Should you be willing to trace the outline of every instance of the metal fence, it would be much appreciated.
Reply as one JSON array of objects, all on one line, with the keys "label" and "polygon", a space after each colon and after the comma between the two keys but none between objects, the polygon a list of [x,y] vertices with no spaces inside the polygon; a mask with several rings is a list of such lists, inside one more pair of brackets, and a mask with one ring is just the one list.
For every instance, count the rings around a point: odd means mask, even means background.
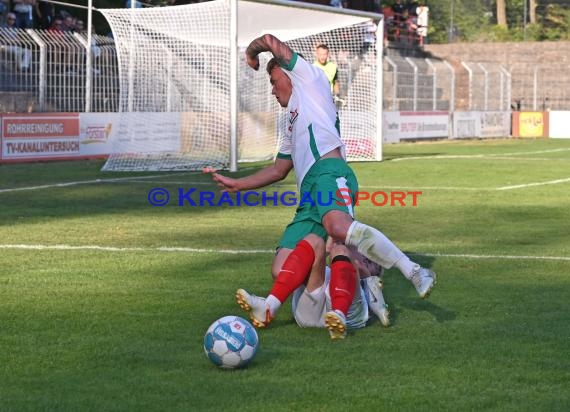
[{"label": "metal fence", "polygon": [[446,62],[440,60],[393,56],[394,57],[384,56],[384,110],[393,111],[452,111],[455,104],[455,74],[453,68]]},{"label": "metal fence", "polygon": [[0,90],[2,94],[0,101],[0,112],[84,112],[90,101],[91,111],[110,112],[117,110],[119,86],[116,54],[113,39],[97,35],[92,35],[92,79],[90,88],[86,88],[87,70],[86,64],[87,38],[84,34],[55,31],[11,29],[0,29]]},{"label": "metal fence", "polygon": [[566,110],[570,109],[570,81],[567,74],[568,69],[567,65],[554,62],[548,62],[550,63],[538,66],[521,63],[511,67],[513,105],[519,110]]},{"label": "metal fence", "polygon": [[418,111],[429,110],[462,111],[555,110],[570,110],[570,77],[566,76],[567,68],[562,64],[547,62],[538,65],[521,63],[517,65],[506,66],[495,63],[465,62],[454,64],[441,60],[402,56],[384,56],[384,110],[395,111]]},{"label": "metal fence", "polygon": [[[32,30],[0,29],[0,112],[117,112],[119,107],[119,78],[117,58],[113,39],[105,36],[93,35],[91,84],[87,87],[87,40],[85,34]],[[383,57],[384,83],[384,111],[421,111],[550,110],[570,110],[570,79],[566,76],[561,76],[568,68],[554,62],[545,62],[540,65],[519,64],[508,67],[493,63],[464,62],[452,64],[443,60],[405,57],[396,54]],[[353,81],[352,68],[339,65],[339,76],[344,83]]]}]

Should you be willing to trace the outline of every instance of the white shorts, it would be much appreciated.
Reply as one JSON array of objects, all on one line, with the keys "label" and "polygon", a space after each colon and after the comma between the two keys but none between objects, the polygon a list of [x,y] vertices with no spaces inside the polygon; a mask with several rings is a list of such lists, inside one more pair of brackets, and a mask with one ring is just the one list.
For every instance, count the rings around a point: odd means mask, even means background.
[{"label": "white shorts", "polygon": [[325,327],[324,322],[325,316],[328,311],[327,306],[327,299],[324,285],[323,285],[311,293],[307,291],[304,286],[299,287],[293,294],[292,303],[292,309],[295,320],[300,327]]},{"label": "white shorts", "polygon": [[[293,294],[292,303],[292,311],[297,324],[301,327],[324,327],[325,314],[332,308],[329,290],[330,278],[330,270],[327,266],[325,274],[325,281],[323,285],[311,293],[306,290],[304,286],[299,287]],[[355,296],[348,312],[347,319],[347,329],[353,329],[365,327],[369,316],[368,306],[364,292],[359,281],[356,291]]]}]

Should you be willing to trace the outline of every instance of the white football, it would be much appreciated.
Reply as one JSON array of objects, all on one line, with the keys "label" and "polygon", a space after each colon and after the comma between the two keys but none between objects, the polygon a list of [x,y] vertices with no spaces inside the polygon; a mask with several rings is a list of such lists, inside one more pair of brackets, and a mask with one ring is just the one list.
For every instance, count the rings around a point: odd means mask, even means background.
[{"label": "white football", "polygon": [[204,348],[206,355],[216,366],[226,369],[234,369],[246,366],[253,358],[257,351],[259,343],[257,332],[250,322],[238,316],[226,316],[217,320],[211,324],[206,333],[204,339]]}]

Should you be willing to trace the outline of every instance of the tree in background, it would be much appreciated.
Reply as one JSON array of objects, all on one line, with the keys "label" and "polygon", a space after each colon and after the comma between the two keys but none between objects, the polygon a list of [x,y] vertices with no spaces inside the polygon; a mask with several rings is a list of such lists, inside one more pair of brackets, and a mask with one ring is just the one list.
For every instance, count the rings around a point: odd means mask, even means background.
[{"label": "tree in background", "polygon": [[429,34],[431,43],[446,43],[450,40],[449,32],[453,33],[453,41],[512,41],[533,40],[570,40],[570,1],[566,0],[427,0],[430,10],[430,25]]},{"label": "tree in background", "polygon": [[496,8],[497,24],[500,26],[507,27],[506,10],[506,4],[505,0],[497,0],[496,3]]}]

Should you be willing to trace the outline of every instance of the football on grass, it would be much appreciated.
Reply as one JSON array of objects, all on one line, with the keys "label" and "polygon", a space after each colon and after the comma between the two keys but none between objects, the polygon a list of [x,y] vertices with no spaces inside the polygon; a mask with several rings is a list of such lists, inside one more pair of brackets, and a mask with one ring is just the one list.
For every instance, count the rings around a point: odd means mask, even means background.
[{"label": "football on grass", "polygon": [[258,348],[258,336],[254,327],[246,320],[237,316],[226,316],[217,320],[211,324],[206,333],[204,339],[204,349],[207,356],[216,366],[226,369],[234,369],[246,366],[254,357]]}]

